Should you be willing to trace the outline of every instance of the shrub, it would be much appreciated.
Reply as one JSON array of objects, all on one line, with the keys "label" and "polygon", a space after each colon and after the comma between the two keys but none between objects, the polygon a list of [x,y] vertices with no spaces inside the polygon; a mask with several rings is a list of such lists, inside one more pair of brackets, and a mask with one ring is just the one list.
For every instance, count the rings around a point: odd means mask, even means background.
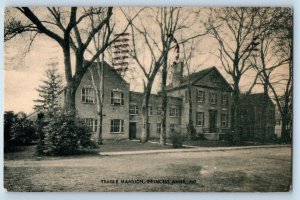
[{"label": "shrub", "polygon": [[21,112],[15,115],[13,111],[8,111],[10,112],[5,112],[4,117],[4,126],[5,150],[7,151],[8,147],[12,144],[19,144],[17,145],[24,144],[30,144],[36,137],[34,123],[27,119],[27,118],[26,114]]},{"label": "shrub", "polygon": [[47,114],[43,131],[45,135],[44,143],[45,147],[44,149],[44,153],[52,155],[69,155],[78,153],[81,147],[92,147],[96,145],[91,140],[91,132],[86,126],[73,112],[69,112],[64,110],[57,110]]},{"label": "shrub", "polygon": [[181,148],[182,146],[183,138],[179,132],[173,130],[171,133],[171,137],[173,148]]}]

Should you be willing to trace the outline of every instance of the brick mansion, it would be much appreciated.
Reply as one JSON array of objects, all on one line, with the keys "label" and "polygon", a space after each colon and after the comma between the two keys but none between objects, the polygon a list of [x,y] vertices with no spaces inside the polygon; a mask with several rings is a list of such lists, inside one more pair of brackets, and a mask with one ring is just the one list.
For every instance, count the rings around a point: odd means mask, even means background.
[{"label": "brick mansion", "polygon": [[[232,88],[215,66],[193,73],[188,76],[183,76],[182,66],[179,63],[174,70],[171,82],[167,87],[168,98],[167,113],[167,138],[171,130],[175,130],[185,135],[188,122],[189,110],[188,84],[190,83],[191,87],[191,96],[193,108],[192,114],[194,126],[196,130],[197,135],[203,134],[204,137],[211,140],[218,140],[225,134],[231,130],[232,116]],[[102,139],[140,139],[143,125],[142,114],[142,107],[143,93],[130,91],[130,86],[116,70],[108,64],[104,63],[103,67],[104,79],[103,119],[102,126]],[[258,101],[250,103],[244,97],[241,102],[246,106],[242,115],[241,133],[247,140],[256,140],[261,134],[274,135],[275,121],[275,107],[270,99],[267,110],[268,111],[267,120],[261,120],[262,115],[260,111],[261,107]],[[93,85],[90,71],[88,70],[83,77],[79,86],[76,92],[76,109],[80,118],[83,118],[94,133],[99,127],[97,117],[96,96]],[[162,130],[161,122],[162,118],[161,114],[162,110],[162,95],[158,94],[151,94],[148,108],[149,122],[148,127],[151,138],[159,138]],[[97,66],[95,63],[92,67],[92,71],[95,75],[95,82],[99,81],[99,76],[97,76]],[[64,92],[62,91],[59,96],[59,102],[62,106],[64,102]],[[254,94],[249,96],[253,102],[253,96],[260,96],[263,94]],[[262,133],[262,130],[268,130],[268,133]],[[98,139],[96,133],[93,138]],[[262,125],[262,121],[267,122]]]}]

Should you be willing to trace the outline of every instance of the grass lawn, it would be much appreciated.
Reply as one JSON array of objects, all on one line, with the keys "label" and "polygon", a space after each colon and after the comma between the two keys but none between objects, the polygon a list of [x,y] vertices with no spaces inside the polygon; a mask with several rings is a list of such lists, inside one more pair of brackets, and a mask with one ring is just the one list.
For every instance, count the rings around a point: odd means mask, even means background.
[{"label": "grass lawn", "polygon": [[291,147],[280,147],[278,148],[267,148],[224,151],[200,152],[185,152],[139,155],[113,156],[95,156],[87,155],[80,157],[56,157],[49,159],[36,160],[34,157],[5,159],[4,166],[4,186],[9,191],[202,191],[206,192],[221,191],[289,191],[292,179],[291,164]]},{"label": "grass lawn", "polygon": [[157,143],[152,143],[150,142],[146,143],[142,143],[136,140],[135,141],[127,140],[121,140],[119,141],[104,141],[103,145],[100,145],[100,151],[103,152],[110,152],[129,151],[134,151],[149,150],[168,149],[172,149],[173,147],[171,145],[161,146]]}]

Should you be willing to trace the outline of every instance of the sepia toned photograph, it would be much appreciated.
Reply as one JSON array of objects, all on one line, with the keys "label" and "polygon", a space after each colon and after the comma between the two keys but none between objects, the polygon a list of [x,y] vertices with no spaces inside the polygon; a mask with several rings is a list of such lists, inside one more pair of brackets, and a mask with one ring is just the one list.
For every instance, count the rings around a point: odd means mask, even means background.
[{"label": "sepia toned photograph", "polygon": [[293,7],[190,7],[5,7],[4,23],[4,190],[10,192],[292,192],[293,110]]}]

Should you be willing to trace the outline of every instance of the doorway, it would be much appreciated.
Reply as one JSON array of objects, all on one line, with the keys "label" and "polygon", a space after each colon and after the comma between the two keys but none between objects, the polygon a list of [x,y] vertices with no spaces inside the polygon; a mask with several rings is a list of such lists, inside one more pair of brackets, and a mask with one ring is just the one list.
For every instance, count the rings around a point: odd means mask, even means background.
[{"label": "doorway", "polygon": [[216,125],[217,119],[217,111],[215,110],[209,110],[209,125],[210,133],[216,133],[217,129]]},{"label": "doorway", "polygon": [[136,139],[136,122],[130,122],[129,125],[129,138],[130,140],[135,139]]}]

